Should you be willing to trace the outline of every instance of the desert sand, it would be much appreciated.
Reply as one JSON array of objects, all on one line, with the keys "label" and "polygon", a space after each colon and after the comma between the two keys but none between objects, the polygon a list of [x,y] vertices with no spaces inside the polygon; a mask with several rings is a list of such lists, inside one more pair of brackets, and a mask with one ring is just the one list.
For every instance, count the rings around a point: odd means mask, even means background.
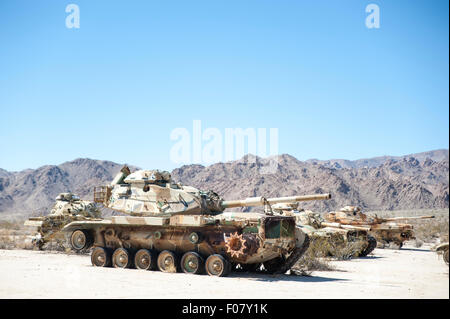
[{"label": "desert sand", "polygon": [[145,271],[130,269],[99,268],[91,266],[89,255],[83,255],[21,250],[0,250],[0,298],[191,298],[252,298],[391,298],[449,298],[449,268],[437,254],[424,245],[421,249],[406,245],[402,250],[376,249],[369,257],[343,261],[332,261],[337,271],[316,271],[310,276],[252,274],[244,273],[233,273],[228,277],[218,278],[205,275],[169,274],[156,271]]}]

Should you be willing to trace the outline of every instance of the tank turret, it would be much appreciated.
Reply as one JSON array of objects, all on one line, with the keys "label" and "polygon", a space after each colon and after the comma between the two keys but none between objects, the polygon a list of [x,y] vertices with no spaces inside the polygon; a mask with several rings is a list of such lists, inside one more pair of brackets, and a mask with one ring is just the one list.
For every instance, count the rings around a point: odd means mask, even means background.
[{"label": "tank turret", "polygon": [[169,172],[156,170],[141,170],[131,173],[128,167],[124,166],[110,185],[97,187],[94,190],[94,202],[101,203],[105,206],[116,211],[135,216],[168,216],[180,214],[187,215],[218,215],[228,208],[261,206],[274,204],[327,199],[331,198],[331,194],[320,194],[271,198],[253,197],[240,200],[223,200],[215,191],[203,191],[190,186],[185,186],[172,180]]}]

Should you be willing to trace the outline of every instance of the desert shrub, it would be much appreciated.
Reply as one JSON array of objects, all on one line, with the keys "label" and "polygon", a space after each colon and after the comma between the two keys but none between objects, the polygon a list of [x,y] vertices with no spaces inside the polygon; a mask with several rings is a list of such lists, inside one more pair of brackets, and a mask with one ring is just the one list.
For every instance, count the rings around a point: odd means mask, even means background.
[{"label": "desert shrub", "polygon": [[439,216],[433,219],[423,220],[415,220],[410,222],[414,228],[414,232],[416,239],[421,241],[424,243],[437,243],[444,242],[448,241],[449,237],[449,220],[448,216]]},{"label": "desert shrub", "polygon": [[0,249],[9,249],[7,250],[16,249],[32,249],[33,247],[31,243],[31,235],[33,231],[29,229],[23,225],[24,221],[20,221],[0,220]]},{"label": "desert shrub", "polygon": [[21,230],[24,228],[23,224],[23,220],[22,222],[17,221],[1,220],[0,221],[0,230]]},{"label": "desert shrub", "polygon": [[310,246],[307,252],[312,256],[319,257],[332,257],[338,260],[347,260],[358,256],[361,251],[365,248],[366,242],[361,241],[357,240],[353,242],[344,242],[339,235],[328,239],[319,237],[311,239]]},{"label": "desert shrub", "polygon": [[420,248],[423,244],[423,241],[419,239],[415,239],[414,244],[414,245],[416,248]]},{"label": "desert shrub", "polygon": [[329,246],[326,241],[320,240],[314,239],[316,238],[311,238],[310,244],[308,249],[302,257],[298,261],[292,270],[297,274],[304,275],[310,275],[312,271],[331,271],[335,269],[330,263],[328,258],[325,257],[329,255]]},{"label": "desert shrub", "polygon": [[6,249],[10,250],[15,249],[33,249],[33,246],[31,242],[31,238],[28,237],[30,236],[22,235],[13,235],[9,234],[3,230],[0,230],[0,249]]},{"label": "desert shrub", "polygon": [[354,242],[350,242],[345,245],[336,245],[333,252],[333,257],[338,260],[347,260],[353,258],[358,257],[360,252],[363,251],[367,244],[365,242],[361,241],[356,241]]}]

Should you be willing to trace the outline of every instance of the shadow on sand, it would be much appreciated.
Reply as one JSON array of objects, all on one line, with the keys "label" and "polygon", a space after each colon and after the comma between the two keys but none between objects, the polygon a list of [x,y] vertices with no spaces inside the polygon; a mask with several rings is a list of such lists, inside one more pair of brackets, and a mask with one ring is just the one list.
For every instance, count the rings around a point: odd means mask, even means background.
[{"label": "shadow on sand", "polygon": [[358,259],[366,260],[370,260],[379,259],[385,258],[386,257],[378,256],[366,256],[364,257],[358,257]]},{"label": "shadow on sand", "polygon": [[410,251],[425,252],[432,252],[431,250],[427,249],[410,248],[401,247],[403,248],[397,250],[400,252],[404,250],[405,251]]},{"label": "shadow on sand", "polygon": [[278,275],[273,275],[261,273],[247,273],[243,272],[241,273],[233,273],[228,276],[231,277],[236,277],[249,279],[258,281],[273,282],[287,281],[296,282],[323,282],[344,281],[348,281],[348,279],[342,279],[326,277],[316,276],[287,275],[286,274]]}]

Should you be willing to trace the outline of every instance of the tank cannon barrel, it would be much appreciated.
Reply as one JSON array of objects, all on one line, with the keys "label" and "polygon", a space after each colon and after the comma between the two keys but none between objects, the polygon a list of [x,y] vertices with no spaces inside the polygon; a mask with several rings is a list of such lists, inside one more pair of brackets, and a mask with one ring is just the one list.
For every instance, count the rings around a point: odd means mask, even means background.
[{"label": "tank cannon barrel", "polygon": [[222,201],[221,205],[224,209],[229,208],[242,207],[259,206],[263,206],[267,203],[271,205],[279,203],[291,203],[303,201],[326,200],[331,198],[331,194],[328,193],[324,194],[318,194],[297,196],[279,197],[270,198],[266,199],[262,197],[255,197],[247,198],[242,200],[238,200]]},{"label": "tank cannon barrel", "polygon": [[434,215],[431,215],[427,216],[423,216],[405,217],[398,217],[386,218],[382,218],[383,221],[394,221],[405,220],[422,219],[428,219],[435,218],[435,216]]},{"label": "tank cannon barrel", "polygon": [[326,222],[322,222],[321,225],[321,226],[328,227],[333,227],[345,229],[354,230],[366,231],[370,231],[372,229],[369,227],[358,226],[352,225],[347,225],[339,223]]}]

